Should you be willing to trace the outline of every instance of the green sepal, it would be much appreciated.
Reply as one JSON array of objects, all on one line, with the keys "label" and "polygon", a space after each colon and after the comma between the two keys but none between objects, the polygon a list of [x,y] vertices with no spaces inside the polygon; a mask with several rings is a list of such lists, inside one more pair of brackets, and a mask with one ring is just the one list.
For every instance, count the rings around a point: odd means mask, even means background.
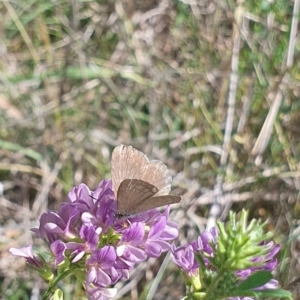
[{"label": "green sepal", "polygon": [[194,292],[196,293],[192,293],[192,299],[199,300],[204,299],[204,298],[206,294],[202,292]]},{"label": "green sepal", "polygon": [[59,289],[56,289],[53,295],[50,299],[51,300],[61,300],[65,299],[63,297],[63,291]]},{"label": "green sepal", "polygon": [[52,281],[54,277],[54,275],[51,269],[48,265],[43,256],[39,253],[37,253],[37,255],[40,259],[42,261],[43,265],[41,268],[36,267],[30,264],[28,264],[29,267],[34,270],[39,274],[46,280],[48,281]]},{"label": "green sepal", "polygon": [[111,227],[107,230],[109,231],[105,234],[102,233],[100,237],[100,238],[97,249],[98,248],[101,248],[107,245],[115,245],[119,242],[121,238],[121,234],[115,232],[113,228]]},{"label": "green sepal", "polygon": [[200,290],[202,286],[200,278],[200,276],[198,276],[198,273],[195,277],[193,274],[190,278],[191,283],[195,291],[199,291]]},{"label": "green sepal", "polygon": [[74,272],[74,274],[77,280],[81,283],[83,283],[85,281],[86,277],[86,272],[85,270],[77,269]]},{"label": "green sepal", "polygon": [[58,270],[58,272],[64,272],[64,271],[69,269],[70,265],[70,261],[68,257],[64,257],[66,258],[58,265],[57,264]]},{"label": "green sepal", "polygon": [[46,280],[48,281],[52,281],[54,277],[54,275],[52,271],[49,267],[45,266],[44,267],[40,269],[36,268],[34,268],[38,273],[39,274]]}]

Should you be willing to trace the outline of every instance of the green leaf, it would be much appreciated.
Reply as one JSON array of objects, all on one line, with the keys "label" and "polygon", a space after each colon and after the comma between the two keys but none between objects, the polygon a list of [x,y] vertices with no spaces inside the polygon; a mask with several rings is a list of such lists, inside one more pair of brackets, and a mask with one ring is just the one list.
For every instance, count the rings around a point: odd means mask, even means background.
[{"label": "green leaf", "polygon": [[136,82],[140,84],[146,85],[147,84],[147,80],[139,75],[139,74],[133,72],[127,71],[125,71],[121,70],[120,72],[120,76],[126,79],[128,79]]},{"label": "green leaf", "polygon": [[42,159],[42,155],[39,153],[29,148],[25,148],[18,144],[13,143],[2,140],[0,140],[0,148],[12,151],[21,153],[37,161],[41,161]]},{"label": "green leaf", "polygon": [[101,67],[93,67],[95,68],[88,67],[72,66],[73,67],[68,67],[66,73],[67,77],[71,79],[81,79],[85,78],[87,79],[102,78],[111,78],[117,74],[118,73],[114,70],[109,68]]},{"label": "green leaf", "polygon": [[269,290],[263,290],[258,292],[258,296],[256,297],[262,297],[267,298],[265,297],[280,298],[285,298],[292,299],[292,295],[291,292],[281,289],[276,289],[272,290],[273,289]]},{"label": "green leaf", "polygon": [[264,298],[268,298],[270,297],[278,299],[279,298],[290,299],[292,300],[292,294],[288,291],[281,289],[270,289],[268,290],[257,291],[253,291],[235,290],[231,295],[231,296],[236,297],[254,297],[259,299]]},{"label": "green leaf", "polygon": [[262,286],[271,280],[273,277],[270,271],[259,271],[251,275],[236,288],[239,290],[248,290],[260,287],[261,286]]}]

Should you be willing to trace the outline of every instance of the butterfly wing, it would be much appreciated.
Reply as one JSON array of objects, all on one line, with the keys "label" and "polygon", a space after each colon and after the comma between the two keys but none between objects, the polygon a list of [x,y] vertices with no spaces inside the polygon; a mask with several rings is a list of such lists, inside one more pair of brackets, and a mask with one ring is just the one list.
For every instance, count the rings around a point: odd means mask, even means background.
[{"label": "butterfly wing", "polygon": [[169,194],[169,193],[171,189],[172,178],[167,166],[160,161],[158,160],[151,160],[153,161],[148,161],[148,165],[145,168],[147,171],[143,173],[141,178],[140,179],[148,182],[158,188],[158,192],[155,196],[165,195]]},{"label": "butterfly wing", "polygon": [[181,197],[180,196],[168,195],[164,195],[162,196],[156,196],[149,198],[144,201],[139,203],[135,208],[136,212],[142,212],[150,210],[156,208],[180,202],[181,201]]},{"label": "butterfly wing", "polygon": [[171,204],[180,202],[181,197],[172,195],[154,196],[152,195],[156,195],[158,191],[156,187],[142,180],[130,179],[125,179],[121,184],[119,188],[117,197],[118,211],[118,215],[131,215],[149,210],[155,208]]},{"label": "butterfly wing", "polygon": [[115,194],[116,198],[118,198],[118,190],[122,182],[126,179],[136,179],[144,181],[156,187],[158,191],[156,196],[165,195],[169,193],[171,186],[172,178],[169,171],[165,165],[161,161],[155,160],[149,161],[146,155],[130,146],[120,145],[113,150],[111,162],[112,176],[112,182],[113,190]]},{"label": "butterfly wing", "polygon": [[137,208],[140,205],[147,202],[147,200],[157,193],[158,189],[154,186],[145,181],[134,179],[126,179],[120,184],[117,195],[118,215],[131,215],[139,212]]}]

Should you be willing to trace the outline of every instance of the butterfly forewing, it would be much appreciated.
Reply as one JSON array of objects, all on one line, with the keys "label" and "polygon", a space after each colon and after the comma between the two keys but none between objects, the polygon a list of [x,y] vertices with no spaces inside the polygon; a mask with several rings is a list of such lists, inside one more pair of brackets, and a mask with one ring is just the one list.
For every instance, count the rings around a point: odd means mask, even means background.
[{"label": "butterfly forewing", "polygon": [[117,194],[120,184],[126,179],[140,179],[144,170],[143,171],[143,167],[147,161],[147,158],[142,153],[135,149],[130,146],[128,147],[123,145],[119,145],[113,150],[111,162],[112,184],[115,195],[117,198]]},{"label": "butterfly forewing", "polygon": [[147,182],[141,180],[133,179],[126,179],[120,184],[117,195],[118,213],[121,215],[128,215],[133,214],[137,212],[136,207],[140,206],[142,203],[146,203],[148,199],[157,193],[157,188]]},{"label": "butterfly forewing", "polygon": [[137,179],[142,180],[151,184],[155,186],[158,190],[157,196],[160,195],[164,195],[168,194],[171,188],[171,183],[172,179],[170,175],[169,171],[165,165],[161,162],[157,160],[149,161],[147,157],[141,152],[129,146],[120,145],[115,148],[112,154],[112,159],[111,163],[112,171],[112,183],[114,192],[116,197],[117,197],[119,187],[122,182],[126,179]]}]

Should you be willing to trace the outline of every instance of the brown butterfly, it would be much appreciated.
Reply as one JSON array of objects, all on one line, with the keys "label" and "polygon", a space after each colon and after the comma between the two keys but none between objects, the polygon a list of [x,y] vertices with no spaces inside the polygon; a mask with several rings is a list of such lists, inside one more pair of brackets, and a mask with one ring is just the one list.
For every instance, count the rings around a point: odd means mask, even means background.
[{"label": "brown butterfly", "polygon": [[119,217],[132,215],[146,211],[155,208],[170,204],[181,202],[181,197],[178,196],[168,195],[170,191],[171,187],[172,178],[168,169],[161,161],[157,160],[149,161],[146,155],[130,146],[120,145],[113,150],[111,162],[112,176],[112,187],[117,200],[118,210],[117,216]]}]

